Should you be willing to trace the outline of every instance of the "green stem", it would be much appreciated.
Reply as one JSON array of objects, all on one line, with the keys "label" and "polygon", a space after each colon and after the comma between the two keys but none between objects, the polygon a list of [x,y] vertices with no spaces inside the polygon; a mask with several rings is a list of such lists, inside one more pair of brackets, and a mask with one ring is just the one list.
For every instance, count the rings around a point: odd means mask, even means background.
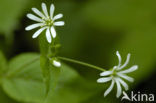
[{"label": "green stem", "polygon": [[106,71],[106,70],[100,67],[90,64],[76,60],[64,57],[58,57],[59,59],[70,62],[82,65],[96,69],[102,71]]}]

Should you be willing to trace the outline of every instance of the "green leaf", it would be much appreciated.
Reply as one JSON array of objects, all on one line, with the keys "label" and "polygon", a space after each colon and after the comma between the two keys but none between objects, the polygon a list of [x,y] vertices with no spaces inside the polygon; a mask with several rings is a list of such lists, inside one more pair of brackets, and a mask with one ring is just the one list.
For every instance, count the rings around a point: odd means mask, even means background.
[{"label": "green leaf", "polygon": [[[23,102],[43,103],[43,100],[45,96],[45,86],[43,81],[41,80],[43,79],[42,74],[40,67],[40,63],[39,56],[40,55],[32,53],[28,53],[26,54],[22,54],[12,59],[9,64],[9,68],[7,74],[3,79],[2,86],[5,92],[11,97],[18,101]],[[45,100],[45,103],[80,103],[87,100],[89,98],[90,98],[97,93],[101,92],[101,86],[100,86],[95,82],[97,81],[93,82],[88,81],[83,78],[72,68],[62,63],[62,67],[56,69],[59,69],[61,74],[60,75],[58,79],[58,81],[54,77],[59,73],[55,73],[57,72],[52,69],[49,69],[51,74],[50,73],[50,78],[51,84],[50,82],[49,88],[50,88],[47,96]],[[101,95],[101,98],[103,98],[103,95]],[[58,82],[56,86],[56,80],[57,82]]]},{"label": "green leaf", "polygon": [[42,77],[40,69],[40,60],[39,62],[40,57],[38,54],[32,53],[28,53],[26,54],[22,54],[12,59],[9,63],[9,69],[6,75],[3,79],[2,84],[2,86],[5,92],[11,97],[19,101],[40,103],[43,99],[45,93],[44,89],[45,87],[43,83]]},{"label": "green leaf", "polygon": [[[96,81],[94,82],[88,81],[83,78],[72,68],[71,67],[64,64],[62,64],[61,71],[57,87],[56,87],[55,91],[52,92],[48,94],[48,98],[47,96],[45,103],[80,103],[88,99],[89,98],[90,98],[97,93],[99,93],[100,90],[101,92],[101,86],[99,86],[96,82]],[[103,98],[103,95],[100,96]]]},{"label": "green leaf", "polygon": [[7,96],[1,88],[0,89],[0,102],[3,103],[18,103],[16,102]]},{"label": "green leaf", "polygon": [[[5,72],[7,68],[7,63],[6,59],[1,51],[0,52],[0,76],[3,75]],[[0,77],[0,78],[1,78],[2,77]]]}]

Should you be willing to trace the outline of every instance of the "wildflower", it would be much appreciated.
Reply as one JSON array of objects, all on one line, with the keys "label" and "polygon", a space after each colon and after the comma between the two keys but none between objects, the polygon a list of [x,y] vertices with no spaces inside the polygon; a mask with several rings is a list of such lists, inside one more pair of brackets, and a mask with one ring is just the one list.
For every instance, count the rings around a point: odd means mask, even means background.
[{"label": "wildflower", "polygon": [[138,69],[138,66],[136,65],[134,65],[128,69],[124,70],[123,70],[127,65],[129,62],[130,58],[130,54],[127,55],[127,57],[126,62],[122,65],[121,63],[122,59],[118,51],[117,50],[116,54],[118,58],[119,62],[119,64],[118,65],[113,67],[114,68],[108,71],[105,71],[101,73],[100,72],[100,76],[104,76],[103,77],[98,79],[97,82],[100,83],[105,83],[109,81],[111,81],[111,84],[109,88],[105,91],[104,96],[107,96],[112,90],[116,82],[117,88],[117,92],[116,96],[117,98],[120,97],[120,96],[122,92],[121,84],[123,86],[125,90],[128,90],[128,86],[126,82],[123,80],[126,80],[130,82],[133,82],[134,80],[133,78],[126,75],[126,74],[134,71]]},{"label": "wildflower", "polygon": [[32,38],[37,38],[45,29],[46,31],[46,38],[49,43],[51,43],[53,38],[57,37],[56,36],[55,26],[62,26],[64,25],[64,21],[57,21],[55,20],[59,19],[63,17],[63,14],[57,14],[56,16],[52,16],[54,15],[54,10],[55,8],[53,4],[51,4],[50,8],[50,12],[48,15],[47,7],[45,3],[43,3],[41,5],[42,7],[42,11],[40,11],[36,8],[32,8],[32,11],[38,16],[36,16],[32,14],[27,14],[27,17],[32,20],[38,22],[38,23],[33,24],[26,27],[25,30],[28,30],[26,31],[30,30],[40,27],[33,35]]},{"label": "wildflower", "polygon": [[49,58],[50,63],[54,66],[59,68],[60,66],[61,68],[61,62],[57,59],[59,58],[53,57],[51,58]]},{"label": "wildflower", "polygon": [[53,65],[56,67],[61,67],[61,63],[59,61],[55,60],[53,60]]}]

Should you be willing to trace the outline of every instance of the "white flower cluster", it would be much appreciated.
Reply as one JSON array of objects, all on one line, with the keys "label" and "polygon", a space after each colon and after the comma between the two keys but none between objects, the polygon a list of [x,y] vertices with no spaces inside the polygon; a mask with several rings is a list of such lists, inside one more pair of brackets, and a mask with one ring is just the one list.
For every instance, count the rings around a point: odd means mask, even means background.
[{"label": "white flower cluster", "polygon": [[59,14],[55,16],[53,16],[54,14],[54,10],[55,8],[53,4],[51,4],[50,8],[50,12],[48,15],[47,7],[45,3],[43,3],[41,4],[42,8],[42,11],[40,11],[36,8],[32,8],[32,11],[38,16],[36,16],[32,14],[27,14],[27,17],[32,20],[38,22],[38,23],[33,24],[25,28],[26,30],[30,30],[34,29],[38,27],[40,27],[40,29],[35,32],[32,37],[33,38],[37,38],[41,33],[42,32],[46,29],[46,37],[48,42],[51,43],[53,38],[57,37],[56,36],[56,32],[54,27],[57,26],[63,26],[65,24],[64,21],[57,21],[55,20],[59,19],[63,17],[63,14]]},{"label": "white flower cluster", "polygon": [[122,79],[128,80],[126,81],[133,82],[134,80],[134,79],[126,75],[126,74],[134,71],[138,69],[138,66],[137,65],[133,65],[133,66],[126,70],[121,70],[124,69],[126,67],[129,62],[130,56],[130,54],[127,55],[127,59],[125,63],[122,66],[121,64],[121,60],[122,60],[120,55],[118,51],[117,50],[116,54],[119,60],[119,64],[116,66],[114,66],[112,70],[102,72],[102,73],[99,75],[104,77],[98,79],[97,82],[100,83],[105,83],[111,81],[111,84],[109,88],[105,91],[104,96],[107,96],[112,90],[116,82],[117,88],[117,92],[116,96],[117,98],[120,97],[120,96],[122,92],[121,84],[123,86],[125,90],[128,90],[128,86],[126,82]]}]

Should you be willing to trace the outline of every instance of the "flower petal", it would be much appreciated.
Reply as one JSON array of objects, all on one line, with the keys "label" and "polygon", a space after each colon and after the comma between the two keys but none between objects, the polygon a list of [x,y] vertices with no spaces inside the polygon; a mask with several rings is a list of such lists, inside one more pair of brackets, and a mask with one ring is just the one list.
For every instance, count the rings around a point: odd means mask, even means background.
[{"label": "flower petal", "polygon": [[51,29],[51,33],[54,39],[56,36],[56,32],[54,27],[52,25]]},{"label": "flower petal", "polygon": [[97,81],[99,83],[104,83],[109,81],[113,78],[111,77],[107,77],[103,78],[99,78]]},{"label": "flower petal", "polygon": [[55,16],[54,17],[53,19],[54,21],[63,17],[63,14],[59,14]]},{"label": "flower petal", "polygon": [[40,26],[43,26],[45,24],[41,23],[35,23],[37,24],[33,24],[26,27],[25,30],[28,30],[26,31],[31,30]]},{"label": "flower petal", "polygon": [[53,65],[57,67],[61,67],[61,63],[59,61],[53,60]]},{"label": "flower petal", "polygon": [[128,87],[127,83],[125,83],[122,79],[118,78],[116,79],[122,84],[126,91],[127,89],[128,91]]},{"label": "flower petal", "polygon": [[105,91],[104,96],[104,97],[108,95],[112,90],[114,86],[114,82],[115,83],[113,79],[112,82],[109,88]]},{"label": "flower petal", "polygon": [[128,54],[127,57],[126,62],[119,68],[117,69],[119,70],[123,69],[126,65],[127,67],[127,65],[129,62],[130,58],[130,54]]},{"label": "flower petal", "polygon": [[117,51],[116,54],[118,58],[119,62],[118,66],[116,67],[120,67],[121,65],[121,63],[122,59],[120,53],[119,55],[119,51]]},{"label": "flower petal", "polygon": [[46,33],[46,37],[48,42],[51,43],[52,39],[51,37],[49,28],[47,28]]},{"label": "flower petal", "polygon": [[46,29],[46,27],[42,27],[44,28],[41,28],[34,33],[32,37],[33,38],[39,37],[37,36],[42,32],[44,32],[42,31]]},{"label": "flower petal", "polygon": [[50,15],[51,18],[52,20],[53,16],[55,8],[53,4],[51,4],[50,9]]},{"label": "flower petal", "polygon": [[48,15],[47,7],[45,3],[42,3],[42,9],[46,17],[50,17]]},{"label": "flower petal", "polygon": [[138,67],[139,66],[135,65],[130,68],[126,70],[118,72],[121,73],[129,73],[134,71],[138,69]]},{"label": "flower petal", "polygon": [[42,13],[36,8],[32,8],[32,11],[35,13],[39,16],[43,18],[44,18],[46,17],[42,14],[44,13]]},{"label": "flower petal", "polygon": [[65,24],[64,21],[57,21],[59,22],[54,22],[54,25],[57,26],[63,26]]},{"label": "flower petal", "polygon": [[105,71],[101,73],[100,72],[100,76],[107,76],[113,73],[111,72],[113,71]]},{"label": "flower petal", "polygon": [[130,81],[128,82],[133,82],[135,80],[133,78],[121,73],[117,73],[117,75],[125,79],[126,80]]},{"label": "flower petal", "polygon": [[27,14],[27,17],[32,20],[39,22],[43,22],[43,20],[32,14]]},{"label": "flower petal", "polygon": [[119,98],[122,92],[122,89],[119,81],[115,78],[115,81],[117,85],[117,92],[116,97]]}]

